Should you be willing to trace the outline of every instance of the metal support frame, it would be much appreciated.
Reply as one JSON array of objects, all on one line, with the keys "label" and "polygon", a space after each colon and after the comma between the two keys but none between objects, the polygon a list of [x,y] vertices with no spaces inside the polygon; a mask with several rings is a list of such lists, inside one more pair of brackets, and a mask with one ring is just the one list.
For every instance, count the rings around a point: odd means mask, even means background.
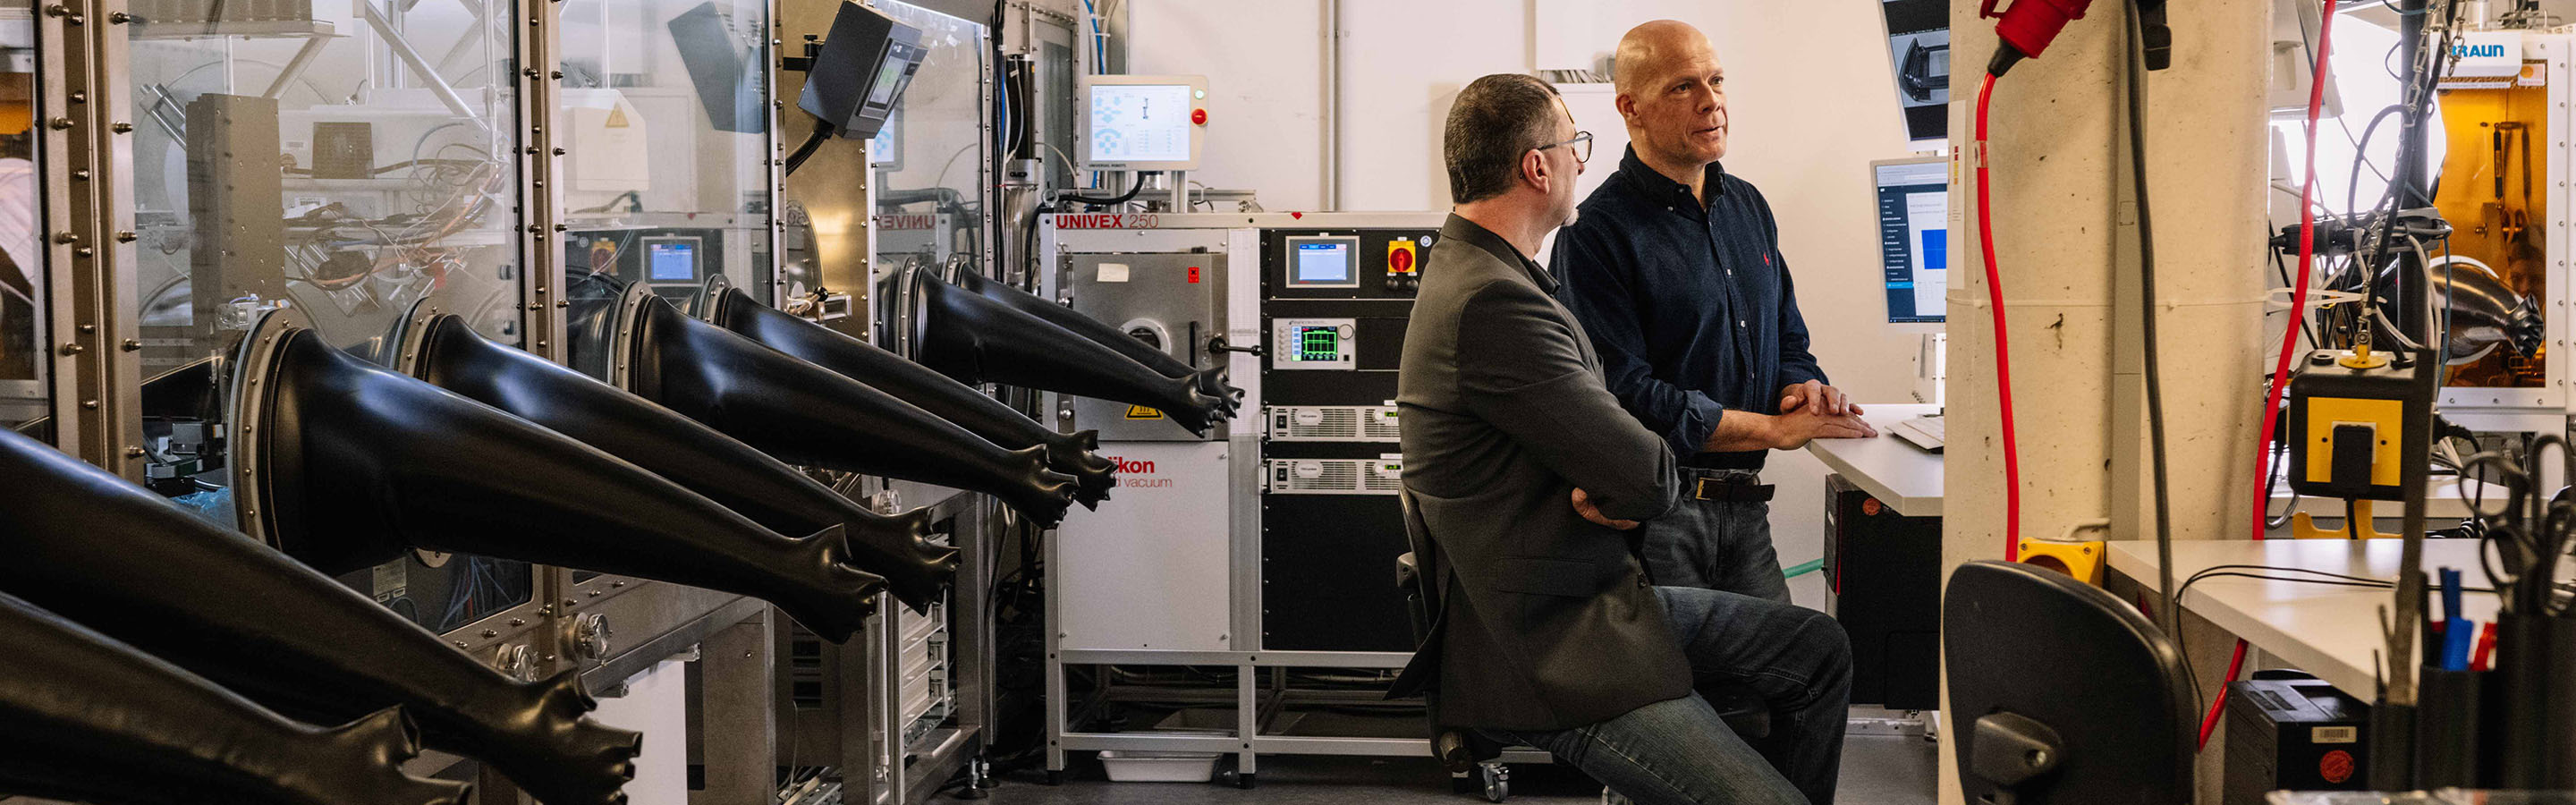
[{"label": "metal support frame", "polygon": [[515,96],[520,127],[519,178],[526,237],[521,239],[522,293],[528,337],[522,346],[532,353],[560,363],[565,360],[563,315],[569,304],[550,293],[564,272],[562,253],[550,236],[567,231],[560,178],[564,173],[564,149],[556,142],[552,129],[562,74],[558,0],[546,0],[530,13],[516,14],[515,63],[519,66]]},{"label": "metal support frame", "polygon": [[439,75],[435,67],[406,41],[387,19],[380,14],[369,0],[361,0],[356,4],[365,21],[384,41],[389,51],[416,75],[453,115],[470,120],[488,129],[489,123],[476,113],[446,80]]},{"label": "metal support frame", "polygon": [[134,226],[131,198],[132,124],[122,118],[132,106],[126,76],[128,25],[134,21],[124,0],[83,0],[42,4],[36,26],[42,65],[38,109],[49,227],[45,237],[52,329],[49,375],[54,381],[57,445],[94,464],[136,481],[141,479],[140,348],[138,323],[124,314],[136,297]]},{"label": "metal support frame", "polygon": [[260,96],[273,100],[279,98],[288,87],[301,77],[311,64],[327,47],[332,40],[324,36],[313,36],[307,38],[297,52],[281,70],[278,76]]},{"label": "metal support frame", "polygon": [[898,497],[927,501],[935,519],[954,523],[952,542],[961,552],[959,573],[949,602],[950,671],[955,703],[954,717],[916,740],[907,740],[899,689],[903,636],[896,627],[898,603],[887,597],[863,634],[840,648],[840,762],[847,798],[886,805],[920,805],[960,768],[979,759],[988,742],[994,709],[992,679],[993,634],[989,598],[999,544],[996,534],[1006,514],[990,497],[906,482],[894,482]]}]

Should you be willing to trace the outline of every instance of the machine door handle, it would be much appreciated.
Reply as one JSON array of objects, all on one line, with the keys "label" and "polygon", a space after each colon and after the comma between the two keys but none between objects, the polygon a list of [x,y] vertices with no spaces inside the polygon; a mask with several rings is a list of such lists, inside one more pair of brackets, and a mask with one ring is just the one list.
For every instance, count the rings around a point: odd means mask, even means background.
[{"label": "machine door handle", "polygon": [[1250,347],[1234,347],[1223,335],[1210,338],[1207,343],[1209,351],[1213,353],[1219,353],[1236,352],[1249,354],[1258,357],[1266,356],[1266,348],[1260,344]]}]

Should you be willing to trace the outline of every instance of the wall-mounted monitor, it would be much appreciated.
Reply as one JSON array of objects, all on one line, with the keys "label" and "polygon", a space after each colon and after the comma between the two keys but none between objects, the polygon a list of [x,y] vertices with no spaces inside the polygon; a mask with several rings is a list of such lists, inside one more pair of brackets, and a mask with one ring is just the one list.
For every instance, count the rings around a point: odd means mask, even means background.
[{"label": "wall-mounted monitor", "polygon": [[1196,169],[1204,140],[1206,82],[1203,76],[1098,75],[1084,77],[1078,91],[1078,147],[1083,170],[1129,171]]},{"label": "wall-mounted monitor", "polygon": [[799,97],[799,108],[832,125],[838,137],[867,140],[876,136],[898,104],[928,50],[920,44],[920,31],[876,9],[853,2],[843,2]]}]

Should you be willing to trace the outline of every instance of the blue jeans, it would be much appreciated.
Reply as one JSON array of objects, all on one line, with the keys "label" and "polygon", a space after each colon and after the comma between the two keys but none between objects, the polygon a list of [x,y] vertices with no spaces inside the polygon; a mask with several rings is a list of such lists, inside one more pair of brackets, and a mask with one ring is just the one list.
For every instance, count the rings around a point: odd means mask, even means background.
[{"label": "blue jeans", "polygon": [[1772,706],[1771,736],[1751,743],[1736,735],[1699,693],[1644,706],[1606,721],[1569,730],[1542,732],[1481,730],[1492,741],[1537,747],[1594,777],[1615,792],[1644,805],[1831,804],[1838,777],[1851,678],[1851,655],[1847,635],[1830,616],[1811,610],[1725,592],[1692,588],[1656,587],[1701,689],[1744,686],[1757,692]]},{"label": "blue jeans", "polygon": [[1641,560],[1656,585],[1720,590],[1788,604],[1791,598],[1774,546],[1768,520],[1768,502],[1704,500],[1693,497],[1705,479],[1714,489],[1724,480],[1759,481],[1752,471],[1684,468],[1681,472],[1684,500],[1672,512],[1643,524],[1636,532]]}]

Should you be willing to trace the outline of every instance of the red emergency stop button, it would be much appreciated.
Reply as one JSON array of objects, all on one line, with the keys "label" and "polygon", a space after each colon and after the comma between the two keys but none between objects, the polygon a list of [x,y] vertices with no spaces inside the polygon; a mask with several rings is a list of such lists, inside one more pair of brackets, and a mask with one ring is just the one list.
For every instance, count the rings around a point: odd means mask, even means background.
[{"label": "red emergency stop button", "polygon": [[1192,123],[1198,125],[1205,125],[1207,121],[1207,111],[1203,108],[1193,109],[1191,116]]},{"label": "red emergency stop button", "polygon": [[1409,250],[1399,250],[1390,256],[1390,268],[1396,273],[1408,273],[1412,271],[1414,259],[1413,252]]}]

